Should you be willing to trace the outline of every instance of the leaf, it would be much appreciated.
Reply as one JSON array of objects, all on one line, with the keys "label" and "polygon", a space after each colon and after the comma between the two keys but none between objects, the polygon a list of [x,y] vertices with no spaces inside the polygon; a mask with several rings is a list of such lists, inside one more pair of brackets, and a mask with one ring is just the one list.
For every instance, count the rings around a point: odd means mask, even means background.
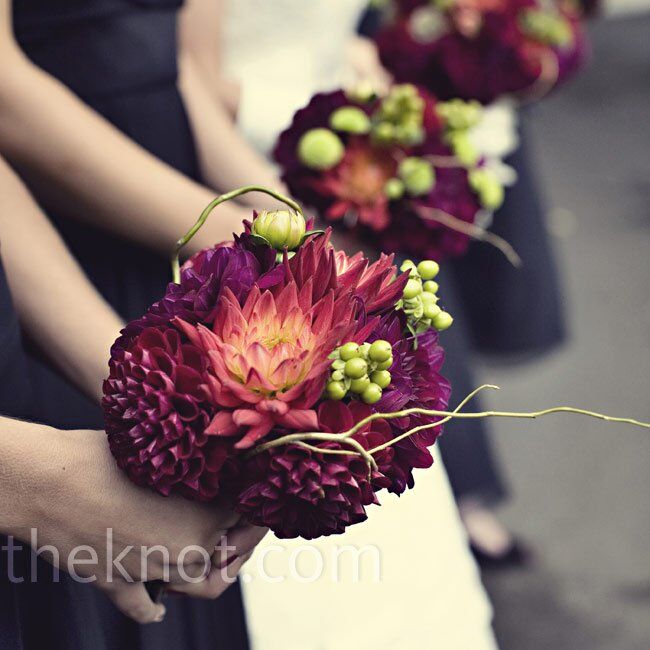
[{"label": "leaf", "polygon": [[313,235],[318,236],[325,234],[325,230],[319,229],[315,229],[317,230],[311,230],[306,232],[303,236],[301,240],[299,245],[302,245],[307,239],[309,237]]},{"label": "leaf", "polygon": [[250,237],[251,241],[256,245],[262,245],[266,246],[271,247],[270,242],[265,238],[259,235],[255,234],[251,234]]}]

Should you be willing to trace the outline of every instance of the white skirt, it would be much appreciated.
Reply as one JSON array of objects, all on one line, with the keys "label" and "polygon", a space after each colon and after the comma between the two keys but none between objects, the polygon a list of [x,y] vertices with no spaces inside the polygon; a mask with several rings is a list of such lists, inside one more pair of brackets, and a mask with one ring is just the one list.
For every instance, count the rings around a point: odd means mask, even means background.
[{"label": "white skirt", "polygon": [[278,539],[269,535],[243,570],[242,579],[252,650],[496,650],[496,645],[491,628],[492,610],[482,586],[477,568],[470,554],[444,468],[436,450],[436,462],[432,468],[416,471],[416,487],[400,497],[385,493],[381,494],[382,506],[370,506],[368,520],[349,528],[345,534],[311,541]]}]

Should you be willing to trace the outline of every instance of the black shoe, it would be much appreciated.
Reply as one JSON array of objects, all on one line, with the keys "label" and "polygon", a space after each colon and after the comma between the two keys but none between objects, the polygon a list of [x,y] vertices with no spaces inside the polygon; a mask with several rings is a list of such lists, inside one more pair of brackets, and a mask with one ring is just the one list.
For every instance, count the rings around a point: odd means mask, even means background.
[{"label": "black shoe", "polygon": [[509,548],[503,553],[496,555],[487,553],[473,543],[470,543],[470,548],[473,555],[481,569],[488,570],[497,570],[515,568],[521,568],[530,564],[532,560],[532,552],[524,544],[517,540],[513,540]]}]

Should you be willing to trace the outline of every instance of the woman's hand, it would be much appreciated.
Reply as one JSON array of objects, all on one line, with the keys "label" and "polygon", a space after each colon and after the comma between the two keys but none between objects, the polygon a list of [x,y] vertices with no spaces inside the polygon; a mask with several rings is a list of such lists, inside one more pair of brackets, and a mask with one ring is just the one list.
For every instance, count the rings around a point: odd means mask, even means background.
[{"label": "woman's hand", "polygon": [[[54,555],[44,552],[42,556],[77,580],[96,584],[123,613],[140,623],[160,622],[166,613],[163,605],[153,603],[142,584],[146,581],[163,580],[175,591],[202,598],[217,599],[234,580],[239,570],[267,530],[240,523],[238,515],[226,508],[194,503],[178,497],[166,498],[134,485],[118,470],[108,448],[105,434],[100,431],[60,431],[1,418],[0,422],[5,432],[11,422],[12,434],[3,433],[3,446],[12,445],[5,457],[19,478],[12,487],[19,492],[19,520],[15,521],[16,507],[10,507],[16,525],[6,528],[7,515],[2,517],[3,531],[38,548],[50,545],[58,550]],[[2,485],[2,500],[7,496],[6,486]]]}]

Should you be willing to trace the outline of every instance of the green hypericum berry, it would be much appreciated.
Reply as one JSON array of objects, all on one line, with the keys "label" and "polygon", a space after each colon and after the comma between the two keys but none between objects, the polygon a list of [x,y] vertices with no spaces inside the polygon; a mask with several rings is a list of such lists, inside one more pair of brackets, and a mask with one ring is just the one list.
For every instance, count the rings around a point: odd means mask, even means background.
[{"label": "green hypericum berry", "polygon": [[504,198],[504,190],[501,184],[495,179],[491,182],[485,183],[481,188],[479,192],[480,203],[487,209],[493,211],[499,208],[503,204]]},{"label": "green hypericum berry", "polygon": [[346,362],[352,359],[359,357],[359,345],[353,342],[348,342],[339,348],[339,353],[341,360]]},{"label": "green hypericum berry", "polygon": [[335,370],[331,375],[331,380],[340,382],[344,381],[345,377],[343,371],[339,370]]},{"label": "green hypericum berry", "polygon": [[395,136],[395,128],[391,123],[387,122],[380,122],[374,127],[372,131],[372,135],[376,142],[383,144],[388,144],[392,142]]},{"label": "green hypericum berry", "polygon": [[339,358],[340,359],[336,359],[332,362],[331,367],[334,370],[343,370],[345,366],[345,361]]},{"label": "green hypericum berry", "polygon": [[399,200],[403,195],[405,190],[404,183],[400,179],[396,178],[390,178],[384,185],[383,191],[386,196],[391,200]]},{"label": "green hypericum berry", "polygon": [[360,378],[367,374],[368,368],[367,362],[363,359],[359,358],[354,358],[347,361],[345,367],[344,371],[347,376],[353,379]]},{"label": "green hypericum berry", "polygon": [[371,123],[369,118],[363,110],[357,107],[351,106],[346,106],[336,110],[331,114],[329,122],[332,129],[339,131],[355,134],[368,134],[371,128]]},{"label": "green hypericum berry", "polygon": [[412,278],[408,280],[408,281],[403,291],[403,296],[405,300],[410,300],[422,293],[422,284],[417,280]]},{"label": "green hypericum berry", "polygon": [[419,125],[410,121],[409,123],[395,125],[395,138],[400,143],[407,146],[411,146],[422,143],[424,136],[424,129]]},{"label": "green hypericum berry", "polygon": [[439,289],[439,286],[437,282],[430,280],[423,283],[423,291],[432,294],[436,295]]},{"label": "green hypericum berry", "polygon": [[453,318],[449,313],[444,311],[440,311],[435,317],[432,322],[433,327],[439,331],[443,331],[447,329],[451,326],[453,322]]},{"label": "green hypericum berry", "polygon": [[376,369],[380,371],[383,370],[388,370],[393,364],[393,358],[391,354],[391,357],[385,361],[376,364]]},{"label": "green hypericum berry", "polygon": [[440,307],[436,303],[432,303],[424,306],[423,315],[426,318],[432,320],[436,318],[442,311]]},{"label": "green hypericum berry", "polygon": [[370,375],[370,379],[374,384],[378,385],[381,389],[385,389],[390,385],[391,381],[391,374],[386,370],[379,370],[374,372]]},{"label": "green hypericum berry", "polygon": [[362,394],[370,384],[370,379],[367,375],[363,375],[365,376],[355,379],[350,382],[350,390],[357,394]]},{"label": "green hypericum berry", "polygon": [[252,224],[252,233],[266,239],[272,248],[281,251],[285,248],[289,250],[297,248],[301,243],[306,231],[306,223],[304,217],[301,215],[289,210],[283,210],[267,211],[265,210],[257,215]]},{"label": "green hypericum berry", "polygon": [[440,268],[437,262],[430,260],[422,260],[417,266],[417,271],[421,278],[425,281],[431,280],[438,275]]},{"label": "green hypericum berry", "polygon": [[416,157],[406,157],[399,165],[398,172],[399,176],[404,183],[406,190],[411,196],[420,196],[428,193],[435,186],[435,173],[432,165],[426,160]]},{"label": "green hypericum berry", "polygon": [[420,294],[420,299],[424,307],[428,304],[435,304],[437,301],[437,296],[431,292],[423,291],[421,295]]},{"label": "green hypericum berry", "polygon": [[346,89],[345,93],[347,98],[351,101],[364,104],[371,101],[375,98],[377,94],[374,87],[370,81],[361,81],[351,88]]},{"label": "green hypericum berry", "polygon": [[388,341],[382,340],[377,340],[372,343],[369,350],[368,356],[371,361],[381,363],[386,361],[392,357],[392,346]]},{"label": "green hypericum berry", "polygon": [[476,164],[479,158],[479,153],[471,142],[469,137],[466,131],[456,131],[448,134],[447,139],[455,155],[463,165],[470,167]]},{"label": "green hypericum berry", "polygon": [[331,130],[324,128],[316,128],[306,132],[300,139],[298,143],[297,152],[298,157],[303,164],[310,168],[320,170],[326,170],[332,168],[340,162],[344,154],[344,145],[336,134]]},{"label": "green hypericum berry", "polygon": [[400,269],[403,272],[414,270],[416,270],[416,266],[414,262],[412,260],[408,259],[401,264]]},{"label": "green hypericum berry", "polygon": [[374,383],[370,383],[368,387],[364,391],[361,396],[364,403],[369,404],[373,404],[377,402],[381,399],[382,395],[382,390],[380,386]]},{"label": "green hypericum berry", "polygon": [[334,381],[330,381],[327,385],[326,389],[326,393],[329,398],[333,400],[342,400],[345,396],[347,392],[345,387],[343,383]]}]

